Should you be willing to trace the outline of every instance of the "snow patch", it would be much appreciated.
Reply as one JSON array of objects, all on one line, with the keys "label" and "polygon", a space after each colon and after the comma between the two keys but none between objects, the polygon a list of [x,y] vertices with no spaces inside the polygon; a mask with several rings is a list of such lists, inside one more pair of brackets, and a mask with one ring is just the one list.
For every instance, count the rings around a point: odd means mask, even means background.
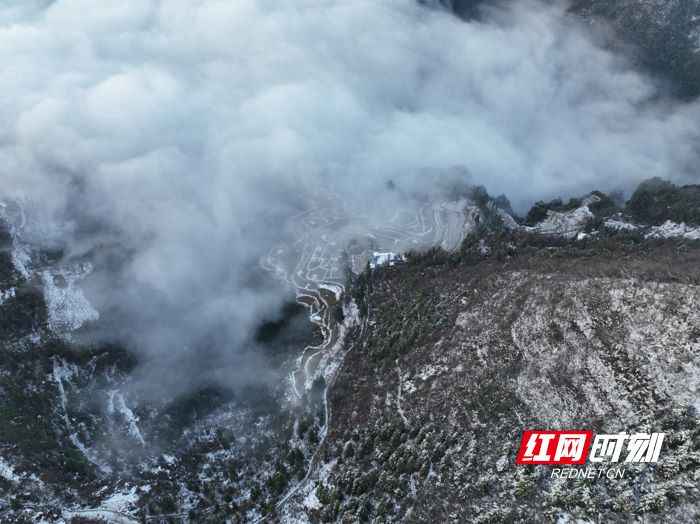
[{"label": "snow patch", "polygon": [[14,468],[1,457],[0,458],[0,476],[4,479],[13,484],[18,484],[22,478],[16,472],[15,474]]},{"label": "snow patch", "polygon": [[322,505],[316,495],[315,490],[311,490],[306,496],[303,501],[303,506],[308,509],[315,510],[321,509]]},{"label": "snow patch", "polygon": [[14,287],[4,291],[0,291],[0,305],[3,305],[5,302],[7,300],[14,297],[16,293],[16,289]]},{"label": "snow patch", "polygon": [[53,331],[59,333],[65,333],[73,331],[79,328],[87,321],[94,321],[99,318],[99,314],[91,305],[84,295],[82,291],[75,283],[84,278],[92,269],[91,264],[82,264],[72,268],[62,268],[56,271],[46,270],[41,273],[44,286],[44,293],[47,305],[49,328]]},{"label": "snow patch", "polygon": [[432,377],[445,371],[445,368],[442,366],[436,366],[431,364],[427,364],[421,371],[417,376],[423,381],[425,381]]},{"label": "snow patch", "polygon": [[582,230],[588,220],[592,219],[595,215],[589,210],[589,205],[599,201],[601,199],[595,195],[590,195],[584,199],[579,207],[569,211],[559,212],[549,210],[546,219],[533,226],[523,226],[524,230],[533,233],[547,235],[560,235],[567,238],[573,238]]},{"label": "snow patch", "polygon": [[593,213],[589,209],[587,205],[584,205],[571,211],[563,212],[548,211],[548,217],[534,226],[524,226],[525,230],[533,233],[547,235],[560,235],[569,238],[576,236],[578,232],[582,229],[587,221],[594,217]]},{"label": "snow patch", "polygon": [[139,429],[137,423],[139,419],[134,414],[132,410],[126,405],[123,394],[120,393],[116,390],[112,390],[108,392],[108,404],[107,409],[109,414],[116,412],[120,413],[127,428],[128,434],[135,440],[145,446],[145,442]]},{"label": "snow patch", "polygon": [[618,219],[605,219],[604,226],[611,229],[620,230],[634,230],[638,229],[638,226],[622,220]]},{"label": "snow patch", "polygon": [[679,224],[667,219],[661,226],[653,226],[645,236],[645,238],[677,238],[681,237],[692,240],[696,240],[700,239],[700,226],[690,227],[683,222]]},{"label": "snow patch", "polygon": [[90,509],[81,509],[71,510],[66,512],[69,519],[73,517],[87,519],[91,519],[96,522],[105,522],[117,524],[130,524],[138,522],[130,513],[134,510],[138,501],[139,497],[136,493],[137,487],[133,487],[127,492],[117,493],[104,500],[98,508]]},{"label": "snow patch", "polygon": [[112,511],[122,512],[126,511],[137,503],[139,497],[136,493],[136,487],[132,487],[131,491],[124,493],[117,493],[106,499],[100,506],[100,508]]}]

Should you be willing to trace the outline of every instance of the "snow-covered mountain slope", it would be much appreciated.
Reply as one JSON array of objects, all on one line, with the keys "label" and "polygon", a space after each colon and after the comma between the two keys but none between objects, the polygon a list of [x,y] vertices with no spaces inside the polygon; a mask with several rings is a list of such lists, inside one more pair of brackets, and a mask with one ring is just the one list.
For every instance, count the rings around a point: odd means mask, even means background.
[{"label": "snow-covered mountain slope", "polygon": [[[654,247],[626,248],[614,254],[577,247],[532,252],[498,263],[492,256],[470,266],[435,265],[431,259],[377,271],[367,285],[369,309],[365,328],[348,341],[352,346],[329,397],[333,414],[327,439],[311,478],[282,514],[286,522],[390,519],[395,521],[428,522],[467,521],[471,522],[540,521],[544,518],[561,521],[646,521],[689,522],[697,518],[700,499],[697,480],[700,451],[700,268],[700,249],[679,252],[672,243]],[[523,429],[593,429],[607,434],[623,431],[663,431],[669,436],[658,465],[626,465],[625,478],[582,481],[551,478],[551,467],[514,465]]]}]

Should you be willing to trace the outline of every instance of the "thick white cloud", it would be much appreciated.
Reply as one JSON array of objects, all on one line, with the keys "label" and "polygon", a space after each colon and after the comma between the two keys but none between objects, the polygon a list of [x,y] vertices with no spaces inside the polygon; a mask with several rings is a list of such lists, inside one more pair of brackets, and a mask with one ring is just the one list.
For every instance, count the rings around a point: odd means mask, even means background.
[{"label": "thick white cloud", "polygon": [[249,270],[282,229],[274,225],[294,203],[294,194],[312,188],[334,187],[356,204],[378,209],[382,185],[389,178],[408,192],[425,193],[439,181],[441,171],[461,165],[493,193],[505,192],[519,206],[538,198],[577,194],[590,189],[627,189],[651,175],[686,181],[697,174],[698,105],[664,101],[650,81],[603,48],[560,8],[522,1],[510,11],[493,11],[480,22],[465,23],[445,12],[425,8],[410,0],[60,0],[6,3],[0,10],[0,174],[3,191],[33,195],[65,220],[77,223],[88,217],[125,239],[132,254],[126,287],[95,294],[131,305],[137,339],[160,356],[176,346],[194,345],[203,335],[225,327],[216,343],[236,348],[245,341],[256,318],[276,305],[280,292],[249,286]]}]

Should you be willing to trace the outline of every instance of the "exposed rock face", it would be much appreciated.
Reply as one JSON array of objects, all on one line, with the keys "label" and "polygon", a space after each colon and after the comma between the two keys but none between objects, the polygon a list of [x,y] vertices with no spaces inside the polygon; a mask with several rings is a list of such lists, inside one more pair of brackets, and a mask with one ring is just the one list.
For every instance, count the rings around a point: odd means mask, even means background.
[{"label": "exposed rock face", "polygon": [[[329,397],[333,411],[323,456],[306,491],[287,512],[288,519],[307,514],[322,521],[346,518],[427,521],[539,521],[564,517],[625,521],[633,515],[684,522],[698,517],[700,468],[700,421],[696,410],[700,396],[700,250],[679,250],[669,243],[617,253],[585,253],[574,248],[538,251],[499,263],[493,259],[471,266],[429,266],[419,263],[375,271],[367,296],[369,311],[364,330],[358,333]],[[658,465],[626,465],[623,479],[551,480],[549,466],[515,466],[515,459],[523,429],[593,429],[600,432],[665,431],[667,436]]]}]

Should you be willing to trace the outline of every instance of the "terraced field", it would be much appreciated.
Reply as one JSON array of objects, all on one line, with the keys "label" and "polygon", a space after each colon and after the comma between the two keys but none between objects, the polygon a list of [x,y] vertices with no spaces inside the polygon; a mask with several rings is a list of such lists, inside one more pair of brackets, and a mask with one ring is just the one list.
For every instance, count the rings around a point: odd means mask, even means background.
[{"label": "terraced field", "polygon": [[305,389],[309,389],[314,378],[322,374],[317,368],[326,351],[335,345],[338,339],[338,328],[331,313],[343,293],[347,279],[351,273],[360,274],[366,267],[372,253],[379,251],[403,252],[439,246],[448,251],[456,249],[468,233],[473,230],[480,220],[480,211],[465,200],[453,202],[429,202],[415,209],[399,209],[388,222],[378,223],[375,219],[348,211],[341,197],[335,194],[309,194],[305,196],[308,208],[290,219],[287,225],[292,240],[289,244],[275,246],[261,262],[262,266],[276,275],[287,286],[295,292],[298,302],[309,308],[311,320],[318,325],[323,335],[323,343],[306,347],[299,357],[296,369],[289,378],[295,395],[300,399]]}]

